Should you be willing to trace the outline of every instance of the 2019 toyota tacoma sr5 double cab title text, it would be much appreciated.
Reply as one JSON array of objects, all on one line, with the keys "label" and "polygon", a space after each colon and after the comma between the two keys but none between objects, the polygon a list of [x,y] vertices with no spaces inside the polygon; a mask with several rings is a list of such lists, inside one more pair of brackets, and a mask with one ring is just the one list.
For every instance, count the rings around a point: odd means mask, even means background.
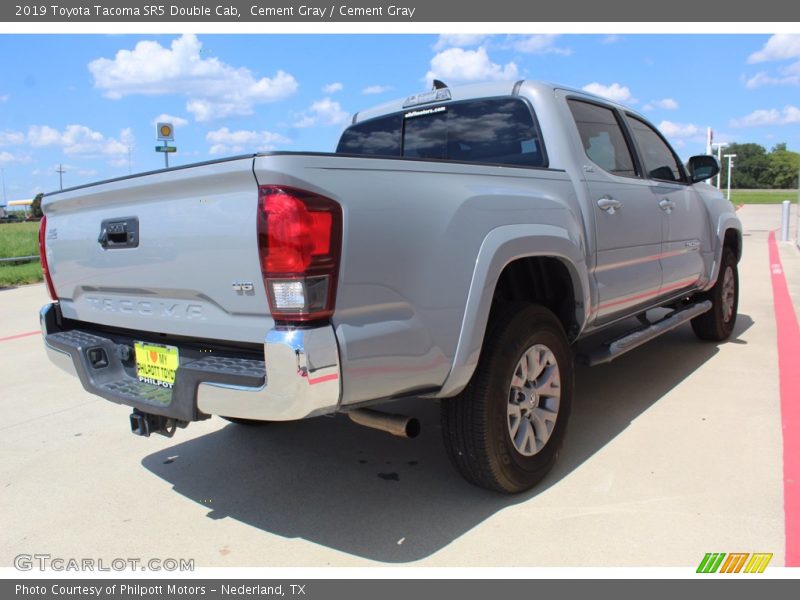
[{"label": "2019 toyota tacoma sr5 double cab title text", "polygon": [[[130,420],[135,434],[173,433],[175,429],[216,414],[238,423],[291,420],[343,412],[359,423],[410,437],[418,432],[417,420],[374,410],[375,405],[406,396],[439,400],[445,448],[454,466],[470,483],[504,492],[520,492],[534,486],[552,467],[563,441],[573,398],[575,357],[592,364],[605,362],[687,321],[704,341],[730,337],[736,320],[738,291],[737,265],[742,249],[741,225],[730,203],[705,181],[720,169],[713,156],[695,156],[684,166],[665,139],[641,114],[578,90],[523,80],[448,88],[438,81],[432,90],[356,114],[333,153],[268,152],[136,175],[46,195],[41,230],[42,263],[52,301],[40,311],[44,340],[51,360],[79,378],[86,391],[133,408]],[[606,342],[581,355],[576,343],[606,330]],[[619,333],[620,321],[638,316],[637,328]]]}]

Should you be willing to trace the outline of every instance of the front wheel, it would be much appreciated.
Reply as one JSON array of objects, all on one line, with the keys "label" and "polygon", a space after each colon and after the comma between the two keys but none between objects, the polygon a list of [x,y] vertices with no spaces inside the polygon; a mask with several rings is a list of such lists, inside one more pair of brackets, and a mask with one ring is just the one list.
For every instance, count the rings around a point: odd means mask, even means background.
[{"label": "front wheel", "polygon": [[442,401],[442,428],[445,445],[450,460],[465,479],[478,486],[505,493],[517,493],[530,489],[545,477],[554,464],[563,441],[572,405],[574,368],[571,349],[561,324],[552,312],[540,306],[510,304],[502,307],[490,326],[476,371],[467,387],[457,397]]},{"label": "front wheel", "polygon": [[723,250],[719,275],[715,284],[710,290],[701,296],[700,300],[711,300],[713,308],[692,320],[691,324],[694,332],[699,339],[710,341],[722,341],[728,339],[733,331],[737,317],[739,285],[737,263],[735,253],[727,246]]}]

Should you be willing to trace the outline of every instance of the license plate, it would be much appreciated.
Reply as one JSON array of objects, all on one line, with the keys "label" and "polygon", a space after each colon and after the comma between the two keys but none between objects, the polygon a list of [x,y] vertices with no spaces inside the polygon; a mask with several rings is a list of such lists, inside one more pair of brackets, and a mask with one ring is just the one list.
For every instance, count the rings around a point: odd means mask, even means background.
[{"label": "license plate", "polygon": [[138,379],[143,382],[167,388],[172,388],[175,380],[175,374],[179,364],[179,355],[177,347],[151,344],[140,342],[135,342],[135,355]]}]

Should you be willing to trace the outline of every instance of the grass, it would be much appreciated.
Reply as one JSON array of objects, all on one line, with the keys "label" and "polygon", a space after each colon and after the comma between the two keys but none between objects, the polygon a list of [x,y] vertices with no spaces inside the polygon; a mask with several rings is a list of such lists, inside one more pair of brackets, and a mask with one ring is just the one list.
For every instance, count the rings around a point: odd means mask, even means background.
[{"label": "grass", "polygon": [[32,283],[42,281],[42,275],[39,260],[26,263],[0,266],[0,288]]},{"label": "grass", "polygon": [[[38,222],[24,222],[22,223],[10,223],[0,224],[0,258],[7,258],[21,256],[31,256],[38,255]],[[42,280],[41,268],[38,260],[26,263],[8,264],[0,263],[0,288],[37,282]]]},{"label": "grass", "polygon": [[0,258],[38,255],[38,238],[39,222],[23,222],[21,223],[8,223],[0,224]]},{"label": "grass", "polygon": [[[779,204],[785,200],[789,200],[793,202],[797,202],[798,196],[798,190],[784,189],[786,190],[731,190],[731,202],[736,205],[741,204]],[[725,189],[722,193],[725,194]]]}]

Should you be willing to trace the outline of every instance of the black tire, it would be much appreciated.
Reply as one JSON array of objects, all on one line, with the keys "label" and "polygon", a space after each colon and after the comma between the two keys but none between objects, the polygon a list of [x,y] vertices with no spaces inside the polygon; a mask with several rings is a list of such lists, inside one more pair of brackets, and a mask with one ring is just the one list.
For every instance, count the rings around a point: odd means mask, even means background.
[{"label": "black tire", "polygon": [[251,427],[256,427],[263,426],[273,421],[264,421],[244,418],[232,417],[221,416],[221,418],[225,420],[235,424],[240,425]]},{"label": "black tire", "polygon": [[[719,274],[716,282],[710,290],[699,296],[697,300],[711,300],[713,308],[692,320],[691,324],[694,332],[699,339],[709,341],[722,341],[728,339],[731,335],[735,326],[738,308],[739,282],[736,256],[730,247],[725,247],[723,250]],[[726,299],[726,280],[728,276],[732,278],[733,288],[732,308],[730,306],[730,298]],[[732,309],[730,313],[726,310],[726,305]]]},{"label": "black tire", "polygon": [[[441,419],[444,444],[451,462],[467,481],[484,488],[510,494],[526,491],[542,480],[555,463],[566,432],[567,422],[570,414],[574,387],[574,360],[571,348],[561,324],[552,312],[540,306],[514,303],[499,307],[488,329],[478,366],[469,384],[458,396],[442,401]],[[512,394],[512,379],[527,351],[543,346],[550,350],[560,376],[560,398],[553,427],[543,447],[532,455],[526,455],[517,448],[512,438],[509,410]]]}]

